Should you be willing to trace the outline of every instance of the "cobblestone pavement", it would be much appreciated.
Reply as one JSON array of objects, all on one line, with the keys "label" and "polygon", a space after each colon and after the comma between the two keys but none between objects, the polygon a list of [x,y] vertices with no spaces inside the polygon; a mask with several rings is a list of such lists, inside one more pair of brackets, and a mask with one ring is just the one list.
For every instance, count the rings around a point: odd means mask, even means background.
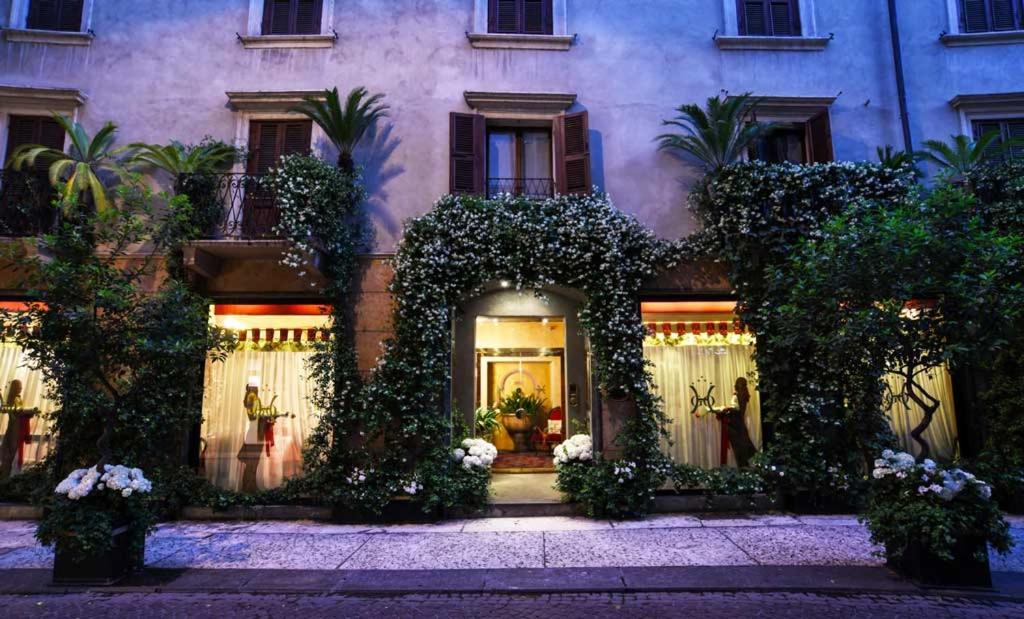
[{"label": "cobblestone pavement", "polygon": [[816,618],[849,617],[909,619],[919,617],[934,619],[949,617],[1024,617],[1024,603],[918,596],[836,595],[765,593],[652,593],[648,594],[483,595],[410,595],[391,597],[353,597],[347,596],[131,594],[114,595],[80,594],[57,596],[23,596],[0,599],[3,616],[12,618],[29,617],[103,617],[107,619],[134,617],[181,617],[191,619],[206,617],[301,617],[307,619],[322,617],[470,618],[533,617],[568,619],[579,617],[594,619],[600,617],[688,617],[698,615],[703,619],[757,617],[812,617]]}]

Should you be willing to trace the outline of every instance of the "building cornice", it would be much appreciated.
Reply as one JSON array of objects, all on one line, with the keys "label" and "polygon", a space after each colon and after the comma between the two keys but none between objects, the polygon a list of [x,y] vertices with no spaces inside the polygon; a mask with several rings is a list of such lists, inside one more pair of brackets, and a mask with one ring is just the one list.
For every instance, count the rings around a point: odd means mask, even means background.
[{"label": "building cornice", "polygon": [[779,37],[757,36],[730,36],[720,35],[715,37],[715,43],[718,48],[725,51],[748,50],[777,51],[823,51],[830,41],[830,37]]},{"label": "building cornice", "polygon": [[942,43],[949,47],[979,46],[994,45],[1020,44],[1024,43],[1024,30],[1015,30],[1011,31],[1004,31],[973,33],[942,33],[939,38]]},{"label": "building cornice", "polygon": [[323,90],[312,90],[308,91],[229,91],[225,93],[228,99],[228,107],[234,111],[249,112],[267,111],[276,112],[286,111],[298,105],[308,98],[323,98]]},{"label": "building cornice", "polygon": [[514,49],[560,51],[569,51],[575,39],[575,35],[552,35],[518,34],[480,33],[467,32],[466,35],[472,47],[483,49]]},{"label": "building cornice", "polygon": [[90,31],[83,32],[79,31],[62,31],[16,28],[7,28],[2,31],[5,41],[14,42],[37,43],[59,45],[82,46],[89,46],[94,38],[94,34]]},{"label": "building cornice", "polygon": [[465,91],[464,96],[465,100],[469,107],[480,113],[504,113],[554,115],[561,113],[570,108],[576,100],[576,94],[570,93],[538,93]]},{"label": "building cornice", "polygon": [[7,85],[0,85],[0,106],[7,107],[25,107],[59,111],[71,111],[86,103],[88,97],[78,89],[62,88],[31,87]]},{"label": "building cornice", "polygon": [[955,110],[972,112],[990,110],[998,111],[1008,109],[1024,109],[1024,92],[1010,92],[1008,93],[973,94],[955,96],[949,103]]}]

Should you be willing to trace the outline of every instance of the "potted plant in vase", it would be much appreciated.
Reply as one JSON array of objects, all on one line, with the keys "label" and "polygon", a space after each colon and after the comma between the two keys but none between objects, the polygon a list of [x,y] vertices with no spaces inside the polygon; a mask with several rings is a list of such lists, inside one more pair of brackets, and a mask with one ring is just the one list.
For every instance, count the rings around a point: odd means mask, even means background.
[{"label": "potted plant in vase", "polygon": [[536,394],[527,395],[522,388],[517,387],[511,394],[500,399],[498,405],[498,409],[501,414],[501,423],[513,438],[516,452],[524,452],[529,450],[529,437],[535,428],[538,416],[542,413],[546,402],[544,398]]},{"label": "potted plant in vase", "polygon": [[989,544],[1000,553],[1006,553],[1012,544],[1006,523],[996,502],[992,500],[990,486],[963,469],[941,466],[927,459],[919,464],[912,455],[885,450],[875,462],[872,490],[868,506],[861,519],[869,529],[873,542],[884,545],[888,565],[906,576],[932,585],[991,587],[988,553]]},{"label": "potted plant in vase", "polygon": [[146,534],[155,521],[144,497],[153,488],[140,469],[116,465],[103,465],[74,471],[56,487],[54,501],[40,522],[36,534],[41,543],[54,547],[53,583],[58,584],[110,585],[120,581],[135,568],[142,566]]}]

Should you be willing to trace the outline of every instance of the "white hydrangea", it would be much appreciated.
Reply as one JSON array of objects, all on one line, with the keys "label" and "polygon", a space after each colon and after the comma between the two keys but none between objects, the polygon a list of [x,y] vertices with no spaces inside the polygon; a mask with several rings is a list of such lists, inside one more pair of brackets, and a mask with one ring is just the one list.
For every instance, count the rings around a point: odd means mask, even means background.
[{"label": "white hydrangea", "polygon": [[932,460],[926,459],[919,465],[910,453],[884,450],[881,458],[875,460],[875,467],[872,474],[875,479],[881,479],[891,475],[899,479],[904,479],[913,472],[922,483],[917,488],[918,496],[934,494],[946,501],[951,501],[968,487],[973,487],[983,499],[990,499],[992,491],[991,487],[985,482],[976,478],[972,473],[959,468],[944,469]]},{"label": "white hydrangea", "polygon": [[135,493],[149,493],[152,489],[152,484],[144,475],[141,469],[128,467],[121,465],[105,465],[102,475],[95,466],[85,469],[77,469],[55,487],[55,493],[65,495],[72,500],[77,500],[89,495],[93,489],[100,490],[108,490],[119,493],[122,497],[128,497]]},{"label": "white hydrangea", "polygon": [[556,465],[565,464],[571,461],[590,461],[593,457],[593,450],[592,439],[589,435],[583,434],[576,434],[554,448],[554,461]]},{"label": "white hydrangea", "polygon": [[478,438],[468,438],[462,441],[461,447],[453,450],[452,457],[454,461],[460,462],[465,469],[469,470],[476,468],[489,469],[494,460],[497,456],[497,450],[495,446],[486,440]]},{"label": "white hydrangea", "polygon": [[402,487],[406,494],[414,495],[424,487],[420,483],[414,480],[412,480],[402,485]]}]

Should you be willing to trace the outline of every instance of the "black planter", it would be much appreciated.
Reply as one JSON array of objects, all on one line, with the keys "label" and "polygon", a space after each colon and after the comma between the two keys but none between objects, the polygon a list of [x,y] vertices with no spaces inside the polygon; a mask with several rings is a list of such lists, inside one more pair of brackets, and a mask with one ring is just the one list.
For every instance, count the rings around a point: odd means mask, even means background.
[{"label": "black planter", "polygon": [[440,508],[425,513],[420,503],[408,500],[392,500],[384,508],[381,514],[376,514],[343,508],[335,508],[332,517],[335,522],[348,524],[367,523],[427,523],[439,521],[444,515]]},{"label": "black planter", "polygon": [[131,550],[131,541],[130,526],[124,525],[114,529],[112,536],[112,547],[89,556],[81,556],[61,549],[59,543],[55,552],[53,571],[53,583],[67,585],[113,585],[129,575],[135,563]]},{"label": "black planter", "polygon": [[[981,587],[990,588],[992,584],[986,542],[977,538],[966,538],[958,541],[953,550],[954,561],[944,561],[923,547],[920,542],[912,543],[904,552],[899,561],[889,560],[888,565],[906,577],[931,585],[959,587]],[[978,559],[979,551],[983,559]]]}]

